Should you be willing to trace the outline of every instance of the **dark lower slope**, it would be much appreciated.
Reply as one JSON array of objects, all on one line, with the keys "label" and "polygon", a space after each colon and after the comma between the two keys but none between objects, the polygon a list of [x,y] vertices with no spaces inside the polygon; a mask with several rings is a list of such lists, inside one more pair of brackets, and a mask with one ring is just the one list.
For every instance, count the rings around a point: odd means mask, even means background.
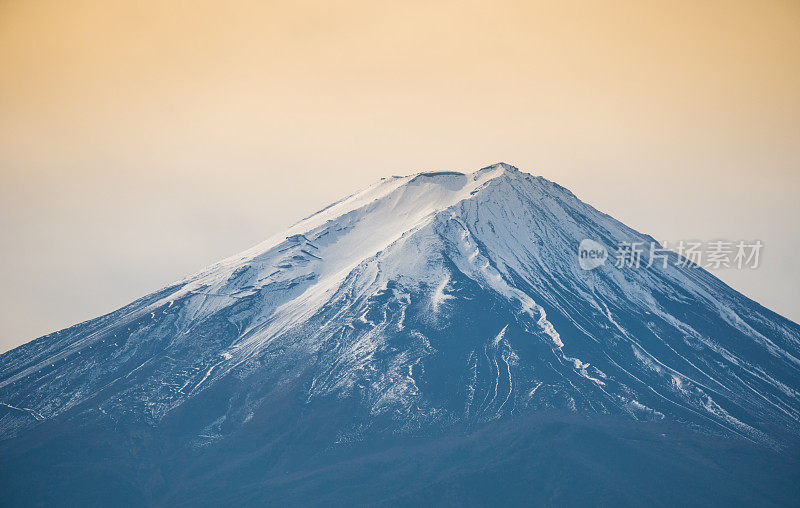
[{"label": "dark lower slope", "polygon": [[149,505],[192,506],[291,505],[485,505],[722,506],[793,506],[800,500],[800,459],[795,449],[776,452],[745,441],[694,433],[681,426],[658,423],[638,423],[607,417],[584,418],[553,414],[515,418],[490,424],[468,434],[453,433],[436,437],[376,440],[330,447],[319,453],[318,437],[306,432],[320,422],[276,432],[274,425],[254,425],[249,432],[206,447],[188,447],[167,433],[155,434],[150,430],[95,428],[74,432],[75,427],[42,426],[28,436],[0,444],[0,485],[4,506],[67,505]]}]

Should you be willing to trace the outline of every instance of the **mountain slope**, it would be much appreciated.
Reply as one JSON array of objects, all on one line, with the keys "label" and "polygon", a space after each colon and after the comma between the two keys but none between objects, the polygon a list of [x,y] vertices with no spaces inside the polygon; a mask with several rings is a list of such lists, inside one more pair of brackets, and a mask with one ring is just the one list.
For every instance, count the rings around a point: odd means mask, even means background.
[{"label": "mountain slope", "polygon": [[41,338],[0,356],[0,435],[14,443],[40,428],[71,429],[97,425],[118,429],[136,428],[172,436],[181,450],[222,449],[250,434],[281,448],[307,441],[310,453],[380,437],[423,436],[472,431],[519,416],[563,412],[680,426],[780,449],[796,442],[800,429],[800,327],[739,294],[702,269],[656,264],[649,268],[617,268],[611,262],[589,272],[579,269],[575,249],[584,237],[611,247],[623,242],[652,240],[589,206],[558,185],[501,163],[469,174],[445,172],[388,178],[332,205],[261,244],[109,314]]}]

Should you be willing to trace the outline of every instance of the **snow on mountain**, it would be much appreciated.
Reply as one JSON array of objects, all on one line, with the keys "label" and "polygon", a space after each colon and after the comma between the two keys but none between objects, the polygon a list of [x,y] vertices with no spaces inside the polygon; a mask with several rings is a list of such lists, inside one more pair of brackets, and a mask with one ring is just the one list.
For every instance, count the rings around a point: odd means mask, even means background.
[{"label": "snow on mountain", "polygon": [[555,183],[500,163],[471,173],[440,172],[388,178],[335,203],[242,254],[227,259],[103,317],[42,337],[0,356],[0,435],[8,438],[51,419],[139,422],[155,427],[184,408],[204,405],[203,417],[186,425],[198,442],[216,442],[246,426],[279,397],[302,401],[305,414],[332,402],[346,409],[346,417],[336,421],[337,442],[354,441],[374,433],[417,434],[460,426],[472,427],[514,415],[549,410],[622,416],[634,420],[675,421],[700,430],[775,445],[800,433],[800,326],[752,302],[700,268],[654,265],[649,268],[617,268],[611,262],[591,271],[580,270],[575,252],[585,237],[611,247],[623,242],[652,240],[586,204]]}]

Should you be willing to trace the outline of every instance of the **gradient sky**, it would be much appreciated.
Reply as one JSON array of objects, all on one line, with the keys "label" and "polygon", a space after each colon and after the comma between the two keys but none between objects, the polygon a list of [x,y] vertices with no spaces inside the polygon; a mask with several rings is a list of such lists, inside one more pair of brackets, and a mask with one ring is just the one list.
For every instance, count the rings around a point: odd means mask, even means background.
[{"label": "gradient sky", "polygon": [[561,183],[589,203],[660,240],[760,239],[765,245],[759,270],[716,272],[729,284],[779,313],[800,321],[800,198],[800,4],[795,0],[737,1],[392,1],[71,1],[3,0],[0,4],[0,282],[0,351],[108,311],[253,244],[334,200],[383,176],[439,169],[470,171],[501,160]]}]

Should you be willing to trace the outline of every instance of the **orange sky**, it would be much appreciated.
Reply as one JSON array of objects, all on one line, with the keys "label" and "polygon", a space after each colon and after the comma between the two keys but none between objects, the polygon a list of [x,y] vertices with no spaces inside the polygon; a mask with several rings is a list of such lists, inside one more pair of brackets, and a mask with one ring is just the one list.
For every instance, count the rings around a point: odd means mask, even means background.
[{"label": "orange sky", "polygon": [[0,5],[0,207],[4,257],[0,273],[0,350],[112,309],[220,258],[245,248],[330,201],[385,175],[433,169],[471,170],[501,160],[555,180],[634,227],[662,239],[763,239],[765,262],[757,272],[720,273],[724,279],[758,301],[799,321],[795,257],[800,248],[800,6],[797,1],[462,1],[308,1],[276,2],[3,0]]}]

